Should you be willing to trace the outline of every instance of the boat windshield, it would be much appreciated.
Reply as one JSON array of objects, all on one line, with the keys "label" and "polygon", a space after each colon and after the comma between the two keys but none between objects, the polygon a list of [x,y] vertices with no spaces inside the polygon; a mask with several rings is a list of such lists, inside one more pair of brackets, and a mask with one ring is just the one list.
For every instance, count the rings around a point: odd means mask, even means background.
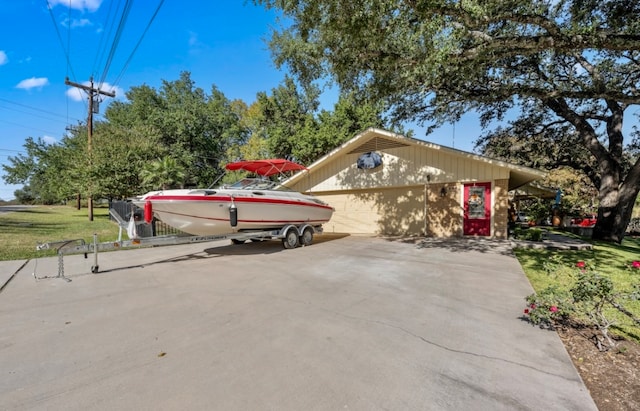
[{"label": "boat windshield", "polygon": [[290,190],[277,182],[265,179],[248,178],[244,178],[233,184],[224,186],[224,188],[238,189],[247,190]]}]

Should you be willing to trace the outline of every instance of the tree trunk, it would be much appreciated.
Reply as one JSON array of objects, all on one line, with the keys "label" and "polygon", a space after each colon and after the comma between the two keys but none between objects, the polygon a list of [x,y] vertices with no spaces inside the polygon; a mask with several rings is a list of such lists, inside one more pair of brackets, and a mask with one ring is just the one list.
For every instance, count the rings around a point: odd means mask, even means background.
[{"label": "tree trunk", "polygon": [[[628,187],[628,185],[623,185],[616,196],[612,196],[610,192],[606,201],[601,201],[598,211],[597,221],[592,234],[592,239],[618,243],[622,242],[628,225],[630,221],[633,209],[638,192],[638,187]],[[616,197],[616,199],[610,199]]]}]

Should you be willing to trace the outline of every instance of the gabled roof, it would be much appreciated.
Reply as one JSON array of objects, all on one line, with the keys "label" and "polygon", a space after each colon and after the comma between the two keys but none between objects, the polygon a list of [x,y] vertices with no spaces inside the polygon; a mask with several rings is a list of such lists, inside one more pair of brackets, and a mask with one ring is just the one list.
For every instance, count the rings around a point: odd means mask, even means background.
[{"label": "gabled roof", "polygon": [[414,146],[443,152],[472,161],[482,162],[509,170],[509,190],[513,190],[528,183],[545,177],[546,173],[542,171],[527,167],[517,165],[468,152],[404,136],[376,128],[369,128],[359,134],[308,166],[308,170],[298,173],[287,180],[284,185],[292,185],[299,181],[304,175],[322,167],[342,155],[362,153],[400,147]]}]

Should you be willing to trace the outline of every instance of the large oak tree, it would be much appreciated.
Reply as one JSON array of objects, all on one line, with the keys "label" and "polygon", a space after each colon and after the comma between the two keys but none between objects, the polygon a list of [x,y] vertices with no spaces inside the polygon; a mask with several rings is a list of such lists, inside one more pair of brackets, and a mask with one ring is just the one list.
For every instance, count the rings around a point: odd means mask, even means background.
[{"label": "large oak tree", "polygon": [[325,79],[335,81],[343,91],[353,92],[369,101],[383,101],[397,120],[418,120],[434,127],[459,119],[461,115],[472,110],[478,113],[483,127],[491,127],[497,122],[506,122],[506,126],[484,137],[514,137],[519,141],[540,145],[547,168],[561,163],[583,171],[598,190],[599,209],[594,238],[618,242],[622,241],[640,186],[640,161],[624,138],[623,120],[640,101],[640,3],[624,0],[345,0],[253,0],[258,4],[282,10],[285,25],[274,33],[270,44],[277,64],[286,65],[303,84]]}]

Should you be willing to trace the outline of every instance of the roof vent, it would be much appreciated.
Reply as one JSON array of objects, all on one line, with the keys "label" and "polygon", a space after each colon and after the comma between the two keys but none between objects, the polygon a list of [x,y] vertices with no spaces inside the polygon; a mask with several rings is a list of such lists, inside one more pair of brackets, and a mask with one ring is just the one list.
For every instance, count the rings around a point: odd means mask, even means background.
[{"label": "roof vent", "polygon": [[379,137],[375,137],[371,139],[352,150],[348,154],[365,153],[374,152],[378,150],[382,150],[394,148],[405,147],[410,145],[396,140],[383,138]]}]

